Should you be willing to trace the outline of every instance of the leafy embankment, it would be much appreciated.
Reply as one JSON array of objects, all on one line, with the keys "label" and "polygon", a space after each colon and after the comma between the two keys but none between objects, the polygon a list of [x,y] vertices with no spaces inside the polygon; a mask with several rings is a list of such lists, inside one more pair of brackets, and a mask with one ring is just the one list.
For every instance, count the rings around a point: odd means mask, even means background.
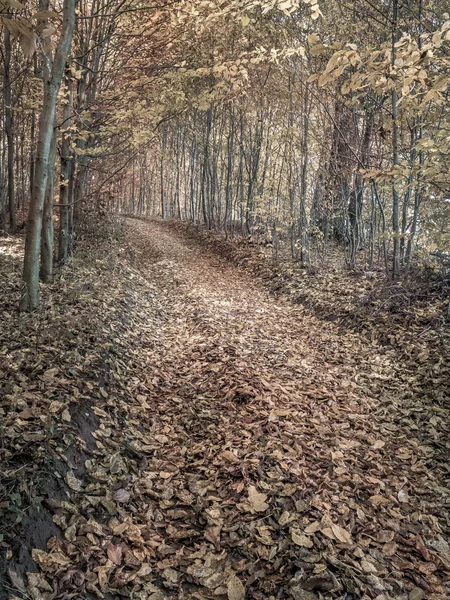
[{"label": "leafy embankment", "polygon": [[[301,599],[352,597],[430,599],[447,598],[450,567],[448,536],[448,446],[449,410],[445,403],[449,366],[443,355],[433,364],[438,348],[422,344],[425,336],[406,338],[404,352],[416,358],[415,370],[395,345],[387,345],[318,318],[310,309],[270,295],[263,284],[196,240],[165,224],[128,220],[126,226],[129,248],[107,238],[97,247],[85,243],[70,269],[60,271],[58,286],[46,288],[43,313],[17,317],[18,257],[11,256],[5,283],[10,291],[1,336],[2,370],[2,510],[8,525],[2,545],[7,557],[5,589],[37,599],[101,596],[159,600],[166,598]],[[39,539],[29,533],[38,523]]]},{"label": "leafy embankment", "polygon": [[[325,259],[313,253],[312,269],[292,260],[287,249],[279,253],[277,263],[272,260],[272,247],[251,238],[236,236],[232,239],[226,239],[224,234],[209,230],[205,226],[179,221],[164,221],[160,224],[188,241],[193,240],[203,245],[209,252],[217,254],[262,280],[274,295],[284,294],[295,304],[301,304],[312,310],[316,316],[324,320],[337,323],[347,330],[351,327],[364,335],[373,334],[382,343],[393,344],[393,330],[414,330],[414,334],[421,336],[431,331],[433,339],[447,337],[447,344],[450,340],[450,336],[447,325],[450,317],[450,273],[439,273],[428,266],[413,264],[410,277],[397,282],[389,281],[384,270],[379,268],[350,270],[344,267],[342,249],[330,251]],[[389,331],[384,330],[387,324]]]}]

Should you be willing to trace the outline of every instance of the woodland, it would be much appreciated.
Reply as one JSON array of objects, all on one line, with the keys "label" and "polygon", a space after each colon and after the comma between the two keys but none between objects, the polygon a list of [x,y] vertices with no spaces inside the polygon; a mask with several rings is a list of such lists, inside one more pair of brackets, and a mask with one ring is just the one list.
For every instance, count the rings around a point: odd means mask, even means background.
[{"label": "woodland", "polygon": [[0,0],[0,509],[0,600],[334,600],[445,600],[450,593],[450,5],[439,0]]}]

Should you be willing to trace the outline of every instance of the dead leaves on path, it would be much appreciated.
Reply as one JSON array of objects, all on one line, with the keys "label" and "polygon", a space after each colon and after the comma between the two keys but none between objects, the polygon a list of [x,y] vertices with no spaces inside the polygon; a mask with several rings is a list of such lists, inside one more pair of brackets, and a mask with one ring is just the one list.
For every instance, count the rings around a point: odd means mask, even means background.
[{"label": "dead leaves on path", "polygon": [[[116,597],[156,600],[180,598],[235,600],[344,598],[419,600],[421,596],[434,600],[446,597],[450,568],[447,534],[438,501],[446,502],[448,491],[443,485],[444,412],[434,411],[432,424],[415,437],[405,420],[421,423],[422,407],[416,396],[397,406],[382,394],[390,366],[376,363],[354,372],[343,358],[370,352],[363,345],[355,348],[355,338],[336,338],[305,314],[301,316],[288,306],[275,307],[255,290],[250,292],[235,273],[223,272],[233,293],[225,304],[215,292],[207,260],[191,251],[189,260],[197,261],[195,271],[183,259],[183,247],[176,239],[156,238],[143,226],[132,233],[143,254],[149,239],[159,239],[155,256],[168,255],[163,264],[146,264],[147,283],[126,268],[120,274],[126,290],[127,308],[107,322],[111,348],[108,360],[110,383],[107,389],[92,389],[96,426],[88,449],[80,420],[78,431],[68,428],[55,450],[66,463],[67,498],[46,498],[46,504],[62,534],[49,539],[48,552],[36,548],[33,555],[46,577],[22,579],[22,585],[34,599],[82,597],[88,592],[100,598],[111,592]],[[84,454],[67,453],[76,440]],[[56,377],[64,379],[66,366],[62,364]],[[369,379],[374,371],[380,378]]]}]

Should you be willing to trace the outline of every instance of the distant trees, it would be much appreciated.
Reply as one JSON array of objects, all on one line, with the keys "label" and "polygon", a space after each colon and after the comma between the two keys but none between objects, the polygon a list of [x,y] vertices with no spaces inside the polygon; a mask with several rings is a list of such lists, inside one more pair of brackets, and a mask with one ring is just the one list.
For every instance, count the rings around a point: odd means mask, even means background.
[{"label": "distant trees", "polygon": [[[414,0],[408,3],[356,0],[350,3],[285,0],[228,0],[217,5],[206,0],[189,0],[180,4],[162,0],[150,5],[134,0],[82,0],[76,11],[72,0],[66,0],[55,14],[44,1],[24,5],[16,0],[0,0],[2,103],[0,137],[0,234],[13,233],[26,215],[27,231],[22,308],[29,310],[39,306],[39,281],[52,281],[54,259],[63,265],[68,259],[76,225],[86,210],[125,212],[191,220],[224,232],[227,236],[242,235],[272,246],[274,260],[287,255],[307,266],[323,261],[333,247],[349,267],[385,268],[395,278],[408,271],[414,256],[445,255],[449,247],[449,113],[447,100],[449,92],[450,22],[443,3]],[[59,243],[54,244],[54,223]]]},{"label": "distant trees", "polygon": [[146,154],[147,165],[162,164],[159,179],[150,175],[156,167],[150,166],[139,185],[146,186],[145,207],[135,208],[123,197],[122,210],[194,220],[229,234],[236,231],[260,241],[271,241],[275,259],[281,247],[306,264],[320,259],[331,245],[342,248],[347,266],[384,267],[395,278],[408,271],[413,255],[429,260],[431,250],[450,251],[450,224],[439,232],[435,219],[448,219],[450,190],[448,174],[449,145],[444,133],[449,125],[448,99],[450,79],[450,21],[442,6],[431,6],[420,0],[405,5],[361,0],[349,4],[331,3],[321,6],[322,17],[314,20],[304,5],[283,15],[254,9],[238,22],[214,16],[215,29],[202,29],[191,46],[201,50],[202,62],[187,53],[185,81],[180,83],[179,93],[190,94],[190,106],[168,122]]}]

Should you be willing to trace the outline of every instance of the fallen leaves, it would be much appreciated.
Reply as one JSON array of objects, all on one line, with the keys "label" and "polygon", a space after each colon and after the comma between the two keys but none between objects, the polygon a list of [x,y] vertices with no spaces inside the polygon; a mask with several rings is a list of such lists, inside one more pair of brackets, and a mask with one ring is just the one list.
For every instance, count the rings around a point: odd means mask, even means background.
[{"label": "fallen leaves", "polygon": [[389,500],[383,496],[378,494],[374,494],[376,495],[370,496],[369,501],[376,507],[378,507],[389,504]]},{"label": "fallen leaves", "polygon": [[[52,593],[82,598],[88,592],[99,597],[107,592],[147,600],[161,600],[182,591],[186,597],[235,599],[276,597],[312,600],[321,595],[335,599],[347,594],[386,600],[408,594],[444,594],[450,568],[450,552],[435,501],[446,494],[436,453],[435,435],[424,429],[419,440],[411,435],[412,425],[396,419],[406,405],[388,391],[393,357],[381,358],[375,346],[366,347],[358,335],[339,335],[330,325],[324,326],[301,308],[274,301],[232,267],[194,250],[189,254],[178,238],[138,222],[133,225],[133,241],[141,247],[145,277],[123,264],[114,274],[115,286],[123,285],[123,293],[109,307],[103,323],[108,382],[84,378],[98,357],[58,362],[57,370],[46,374],[54,366],[42,365],[38,384],[51,395],[47,404],[39,404],[29,377],[14,394],[14,428],[44,438],[46,451],[62,460],[63,499],[44,492],[45,502],[62,533],[32,555],[41,570],[37,578],[18,575],[29,596],[49,600]],[[432,426],[439,437],[447,426],[444,411]],[[154,262],[148,244],[149,237],[160,248],[154,253],[167,259]],[[47,435],[57,421],[62,433],[54,439]],[[420,412],[402,415],[414,424]],[[430,473],[429,464],[438,464],[438,471]]]},{"label": "fallen leaves", "polygon": [[292,541],[297,545],[301,547],[308,548],[313,548],[314,546],[314,542],[307,535],[301,534],[295,531],[292,531],[291,534]]},{"label": "fallen leaves", "polygon": [[268,496],[266,494],[258,492],[256,486],[250,486],[248,490],[248,496],[247,503],[251,512],[263,512],[268,509],[269,505],[266,501]]},{"label": "fallen leaves", "polygon": [[219,454],[219,458],[225,462],[235,464],[239,463],[239,459],[233,452],[226,450],[227,451],[223,451]]},{"label": "fallen leaves", "polygon": [[233,576],[228,579],[227,586],[227,590],[228,600],[245,600],[245,587],[237,576]]},{"label": "fallen leaves", "polygon": [[324,527],[321,531],[324,535],[331,539],[333,539],[344,544],[352,544],[352,539],[350,533],[344,528],[334,523],[330,522],[328,527]]},{"label": "fallen leaves", "polygon": [[115,565],[120,566],[122,562],[122,547],[119,545],[109,544],[107,548],[107,555],[110,561],[111,560]]},{"label": "fallen leaves", "polygon": [[72,473],[68,472],[66,475],[66,480],[69,487],[71,489],[75,491],[80,492],[83,490],[83,483],[72,474]]},{"label": "fallen leaves", "polygon": [[130,493],[126,490],[122,488],[119,489],[115,491],[113,496],[117,503],[127,503],[130,499]]},{"label": "fallen leaves", "polygon": [[407,503],[409,499],[409,497],[408,492],[403,489],[399,491],[397,495],[399,502],[403,503]]}]

